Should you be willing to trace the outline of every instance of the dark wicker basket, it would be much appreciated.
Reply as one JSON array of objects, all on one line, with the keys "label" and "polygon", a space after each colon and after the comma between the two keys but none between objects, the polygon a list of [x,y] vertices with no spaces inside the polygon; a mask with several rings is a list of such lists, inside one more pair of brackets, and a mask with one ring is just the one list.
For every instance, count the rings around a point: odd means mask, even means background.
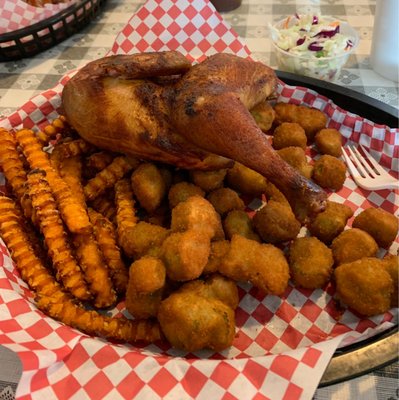
[{"label": "dark wicker basket", "polygon": [[31,57],[58,44],[79,31],[89,24],[99,13],[107,0],[77,0],[79,1],[51,17],[27,27],[0,35],[0,62],[17,60],[23,58]]}]

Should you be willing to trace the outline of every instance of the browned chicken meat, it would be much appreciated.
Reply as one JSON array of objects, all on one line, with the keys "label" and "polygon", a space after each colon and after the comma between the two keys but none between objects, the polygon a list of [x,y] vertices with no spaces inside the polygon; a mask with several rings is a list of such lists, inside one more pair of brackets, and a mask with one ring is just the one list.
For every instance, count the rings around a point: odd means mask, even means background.
[{"label": "browned chicken meat", "polygon": [[308,215],[323,210],[325,203],[326,195],[322,189],[301,175],[278,156],[271,146],[248,110],[267,99],[275,91],[277,80],[274,71],[265,65],[229,54],[215,54],[201,63],[191,66],[184,56],[177,52],[161,52],[107,57],[90,63],[77,73],[65,86],[62,97],[64,111],[71,124],[84,139],[100,147],[144,158],[173,164],[183,168],[200,169],[219,169],[231,166],[231,160],[236,160],[263,175],[276,184],[289,200],[297,217],[302,220]]}]

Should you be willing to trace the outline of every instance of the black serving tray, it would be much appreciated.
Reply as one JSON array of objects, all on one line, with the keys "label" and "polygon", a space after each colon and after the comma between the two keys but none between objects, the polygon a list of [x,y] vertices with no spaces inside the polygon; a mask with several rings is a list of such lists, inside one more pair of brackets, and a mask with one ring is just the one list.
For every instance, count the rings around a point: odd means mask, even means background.
[{"label": "black serving tray", "polygon": [[[321,380],[319,387],[322,387],[342,382],[362,375],[383,367],[399,360],[399,339],[398,324],[389,329],[370,338],[348,346],[338,349],[331,360]],[[280,80],[289,85],[309,88],[330,99],[338,106],[348,111],[364,117],[378,124],[382,124],[394,128],[399,128],[399,109],[360,93],[332,83],[281,71],[275,71]]]},{"label": "black serving tray", "polygon": [[0,35],[0,62],[12,61],[33,56],[58,44],[69,37],[78,32],[90,23],[100,12],[107,0],[78,0],[77,2],[60,12],[51,17],[27,27]]}]

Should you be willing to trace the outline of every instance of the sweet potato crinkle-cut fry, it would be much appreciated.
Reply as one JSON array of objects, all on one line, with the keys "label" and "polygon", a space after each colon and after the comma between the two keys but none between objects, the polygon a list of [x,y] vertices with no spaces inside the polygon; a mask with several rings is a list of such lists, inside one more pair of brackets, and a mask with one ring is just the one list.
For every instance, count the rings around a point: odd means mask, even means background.
[{"label": "sweet potato crinkle-cut fry", "polygon": [[90,223],[86,209],[82,208],[80,204],[69,187],[61,178],[56,170],[52,167],[47,153],[43,151],[40,143],[35,134],[32,130],[23,129],[16,132],[16,138],[23,151],[23,152],[29,163],[31,169],[41,169],[45,171],[47,179],[58,205],[63,220],[71,232],[78,233],[86,232],[90,230]]},{"label": "sweet potato crinkle-cut fry", "polygon": [[120,179],[133,169],[136,168],[139,162],[135,159],[130,157],[124,156],[118,156],[113,160],[111,164],[107,166],[104,170],[100,171],[94,178],[90,179],[84,188],[84,192],[87,200],[89,201],[94,199],[98,196],[103,193],[108,189],[114,186],[115,182]]},{"label": "sweet potato crinkle-cut fry", "polygon": [[42,170],[34,170],[28,174],[28,180],[29,194],[34,208],[39,221],[40,228],[44,236],[45,242],[56,272],[57,279],[62,282],[65,288],[77,298],[81,300],[88,300],[90,296],[82,271],[73,256],[67,240],[63,225],[48,183],[46,180],[46,173]]},{"label": "sweet potato crinkle-cut fry", "polygon": [[101,214],[111,222],[116,225],[116,209],[114,200],[114,193],[112,193],[112,200],[108,195],[104,194],[103,194],[97,197],[91,202],[90,201],[90,206],[96,211]]},{"label": "sweet potato crinkle-cut fry", "polygon": [[67,158],[76,156],[86,154],[96,149],[96,147],[87,142],[83,139],[77,139],[61,143],[57,147],[60,158]]},{"label": "sweet potato crinkle-cut fry", "polygon": [[20,200],[25,192],[26,173],[23,163],[20,158],[17,148],[17,143],[13,134],[4,128],[0,128],[0,140],[1,144],[0,149],[0,165],[8,182],[12,189],[15,196]]},{"label": "sweet potato crinkle-cut fry", "polygon": [[101,151],[92,154],[87,157],[85,161],[85,165],[90,168],[92,168],[98,171],[102,170],[112,163],[112,162],[115,157],[113,154],[105,151]]},{"label": "sweet potato crinkle-cut fry", "polygon": [[42,130],[37,133],[38,138],[44,145],[48,144],[50,140],[55,139],[58,134],[62,133],[67,130],[71,131],[71,128],[67,122],[65,116],[61,115],[60,116],[52,121],[49,125],[45,126]]},{"label": "sweet potato crinkle-cut fry", "polygon": [[28,237],[23,229],[23,218],[15,204],[10,198],[0,195],[0,234],[10,251],[22,278],[35,293],[38,308],[50,316],[64,323],[89,334],[97,334],[110,339],[131,342],[143,341],[149,343],[162,339],[158,323],[154,321],[131,321],[124,317],[116,318],[104,316],[94,311],[87,311],[79,304],[74,301],[60,286],[34,253]]},{"label": "sweet potato crinkle-cut fry", "polygon": [[114,225],[102,215],[89,207],[89,216],[92,223],[96,239],[107,263],[113,283],[117,292],[121,294],[125,294],[128,280],[128,270],[121,256],[120,250],[117,244],[116,233]]},{"label": "sweet potato crinkle-cut fry", "polygon": [[18,145],[14,135],[9,131],[3,128],[0,128],[0,140],[1,144],[0,149],[0,166],[8,183],[11,187],[13,194],[18,200],[23,210],[26,217],[35,221],[35,219],[30,198],[26,194],[26,189],[27,173],[25,169],[24,164],[20,157],[17,147]]},{"label": "sweet potato crinkle-cut fry", "polygon": [[82,234],[76,234],[73,236],[73,240],[76,256],[83,271],[85,278],[88,283],[90,291],[94,296],[94,306],[98,308],[108,307],[112,305],[116,302],[116,295],[109,275],[107,266],[98,245],[92,232],[88,233]]},{"label": "sweet potato crinkle-cut fry", "polygon": [[83,189],[82,180],[82,170],[83,166],[80,156],[72,156],[74,157],[65,158],[60,161],[59,168],[59,172],[62,179],[66,182],[70,189],[74,191],[75,196],[85,209],[86,207],[86,203]]},{"label": "sweet potato crinkle-cut fry", "polygon": [[129,180],[125,178],[118,181],[115,185],[115,195],[117,230],[118,242],[128,257],[133,257],[135,253],[131,243],[131,233],[133,228],[137,225],[138,221],[135,211],[135,202],[133,196],[133,192]]}]

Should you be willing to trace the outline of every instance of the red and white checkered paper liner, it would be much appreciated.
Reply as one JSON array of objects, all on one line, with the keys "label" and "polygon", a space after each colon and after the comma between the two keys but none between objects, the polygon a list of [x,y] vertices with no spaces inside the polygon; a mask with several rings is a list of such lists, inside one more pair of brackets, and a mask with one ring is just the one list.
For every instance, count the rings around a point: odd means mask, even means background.
[{"label": "red and white checkered paper liner", "polygon": [[39,22],[49,18],[55,15],[75,3],[78,0],[71,0],[57,4],[46,4],[42,7],[34,7],[21,0],[0,0],[0,35],[9,32],[13,32],[19,29],[25,28]]},{"label": "red and white checkered paper liner", "polygon": [[[17,399],[125,399],[129,398],[152,399],[244,399],[311,399],[329,361],[337,347],[358,341],[387,329],[398,321],[397,309],[372,318],[364,319],[348,310],[342,315],[333,302],[333,288],[312,291],[289,287],[283,297],[263,296],[249,285],[240,285],[241,302],[236,314],[237,334],[232,347],[218,354],[208,351],[186,354],[168,347],[157,346],[137,347],[125,344],[114,344],[84,334],[43,315],[34,305],[30,291],[21,280],[4,245],[0,245],[0,342],[18,354],[22,361],[23,373],[17,392]],[[117,37],[112,52],[116,53],[178,49],[193,60],[200,60],[213,53],[223,51],[249,56],[250,52],[236,34],[207,1],[172,1],[150,0],[133,17]],[[398,175],[399,131],[380,125],[341,109],[330,100],[308,89],[288,86],[282,83],[279,87],[279,100],[316,107],[329,115],[329,126],[339,129],[345,138],[365,145],[392,174]],[[14,113],[0,122],[0,126],[11,128],[41,126],[56,116],[65,77],[59,85],[33,98]],[[329,197],[347,204],[358,212],[370,206],[379,206],[391,212],[397,212],[397,193],[390,191],[369,192],[359,189],[348,175],[343,189]],[[123,312],[124,305],[120,303],[113,313]],[[396,251],[399,242],[395,242],[391,250]]]}]

